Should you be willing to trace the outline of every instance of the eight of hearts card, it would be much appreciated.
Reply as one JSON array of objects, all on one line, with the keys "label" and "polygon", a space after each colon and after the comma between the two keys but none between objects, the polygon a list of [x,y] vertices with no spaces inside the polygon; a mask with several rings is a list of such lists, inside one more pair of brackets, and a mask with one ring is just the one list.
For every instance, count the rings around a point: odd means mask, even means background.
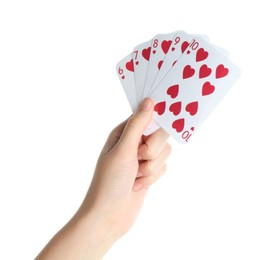
[{"label": "eight of hearts card", "polygon": [[228,58],[228,52],[225,50],[209,43],[207,36],[189,35],[182,31],[178,31],[170,34],[157,34],[153,39],[141,44],[134,48],[133,52],[120,61],[116,67],[118,75],[132,110],[135,111],[137,107],[144,98],[149,97],[155,102],[154,112],[152,121],[145,131],[144,135],[149,135],[161,127],[179,142],[184,143],[188,142],[190,138],[219,103],[240,76],[240,71]]}]

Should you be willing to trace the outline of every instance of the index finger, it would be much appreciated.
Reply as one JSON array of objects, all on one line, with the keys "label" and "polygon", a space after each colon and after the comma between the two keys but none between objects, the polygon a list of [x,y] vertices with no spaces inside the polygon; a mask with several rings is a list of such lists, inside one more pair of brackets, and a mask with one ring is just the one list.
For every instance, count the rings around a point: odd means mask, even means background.
[{"label": "index finger", "polygon": [[155,132],[149,136],[148,136],[144,138],[142,143],[139,147],[138,150],[138,158],[141,160],[152,160],[158,157],[161,152],[166,144],[169,137],[169,134],[163,129],[161,128]]}]

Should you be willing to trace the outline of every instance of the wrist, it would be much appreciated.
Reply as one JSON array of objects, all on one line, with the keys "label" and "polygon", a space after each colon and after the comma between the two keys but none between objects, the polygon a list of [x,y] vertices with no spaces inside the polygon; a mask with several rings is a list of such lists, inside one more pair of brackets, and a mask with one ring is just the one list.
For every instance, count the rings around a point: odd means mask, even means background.
[{"label": "wrist", "polygon": [[73,230],[78,230],[78,232],[85,243],[88,251],[89,249],[92,254],[91,259],[101,259],[105,254],[119,238],[115,231],[115,227],[109,223],[107,219],[104,215],[99,213],[96,209],[90,209],[83,212],[81,208],[73,218],[70,225],[74,226]]},{"label": "wrist", "polygon": [[84,259],[97,260],[102,259],[105,254],[110,248],[116,240],[114,235],[111,231],[110,227],[97,213],[96,215],[94,210],[84,211],[80,208],[70,221],[57,233],[39,254],[36,259],[40,260],[53,259],[62,259],[66,260],[75,259]]}]

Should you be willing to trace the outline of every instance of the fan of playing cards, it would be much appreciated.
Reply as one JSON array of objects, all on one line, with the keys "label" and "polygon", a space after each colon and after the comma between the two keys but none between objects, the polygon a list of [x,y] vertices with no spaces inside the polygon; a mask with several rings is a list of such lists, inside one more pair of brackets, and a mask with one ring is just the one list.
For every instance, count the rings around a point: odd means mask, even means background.
[{"label": "fan of playing cards", "polygon": [[142,100],[149,96],[155,103],[153,119],[144,134],[149,135],[161,127],[177,140],[181,143],[186,143],[189,139],[211,112],[239,77],[240,71],[234,64],[229,61],[227,51],[209,43],[207,37],[196,35],[189,35],[182,31],[178,31],[170,34],[158,34],[152,39],[135,47],[132,53],[127,56],[118,63],[116,69],[122,85],[132,110],[135,111]]}]

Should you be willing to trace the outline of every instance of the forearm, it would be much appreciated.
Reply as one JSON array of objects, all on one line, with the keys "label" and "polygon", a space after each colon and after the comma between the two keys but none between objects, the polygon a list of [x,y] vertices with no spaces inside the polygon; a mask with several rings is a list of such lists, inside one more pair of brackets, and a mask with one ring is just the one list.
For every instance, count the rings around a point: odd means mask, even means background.
[{"label": "forearm", "polygon": [[111,227],[106,223],[103,218],[95,214],[91,210],[89,213],[85,213],[78,211],[74,217],[54,236],[38,256],[37,256],[36,260],[74,260],[96,260],[101,259],[106,252],[112,245],[115,241],[113,237],[114,237],[111,231]]}]

